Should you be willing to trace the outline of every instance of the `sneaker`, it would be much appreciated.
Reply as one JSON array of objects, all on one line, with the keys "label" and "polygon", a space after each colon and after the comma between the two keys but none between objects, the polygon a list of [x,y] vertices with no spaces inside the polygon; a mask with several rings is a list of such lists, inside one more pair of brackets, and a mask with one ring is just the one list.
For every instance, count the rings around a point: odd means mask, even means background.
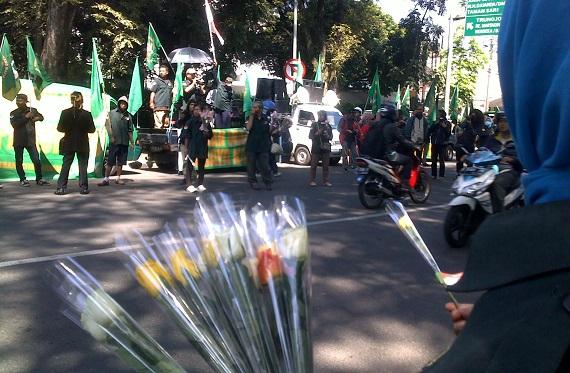
[{"label": "sneaker", "polygon": [[55,192],[53,193],[56,195],[62,195],[66,194],[66,188],[57,188]]},{"label": "sneaker", "polygon": [[51,184],[45,180],[41,179],[37,180],[36,179],[36,184],[40,186],[47,186]]},{"label": "sneaker", "polygon": [[191,193],[194,193],[198,191],[198,189],[192,185],[191,185],[187,187],[186,190],[187,191]]},{"label": "sneaker", "polygon": [[125,185],[125,181],[121,180],[122,179],[117,179],[115,182],[115,184],[120,185]]},{"label": "sneaker", "polygon": [[86,195],[90,193],[89,189],[87,188],[81,188],[80,192],[78,192],[82,195]]},{"label": "sneaker", "polygon": [[197,191],[199,192],[203,192],[206,191],[206,187],[202,186],[204,185],[200,185],[197,187]]},{"label": "sneaker", "polygon": [[21,180],[20,183],[21,186],[24,187],[30,187],[30,185],[29,181],[25,180]]},{"label": "sneaker", "polygon": [[110,184],[110,183],[108,179],[104,179],[99,183],[98,182],[97,186],[109,186]]},{"label": "sneaker", "polygon": [[332,187],[333,186],[332,183],[328,182],[325,182],[323,185],[326,187]]},{"label": "sneaker", "polygon": [[309,186],[314,187],[318,186],[317,185],[317,184],[315,181],[311,181],[309,184]]}]

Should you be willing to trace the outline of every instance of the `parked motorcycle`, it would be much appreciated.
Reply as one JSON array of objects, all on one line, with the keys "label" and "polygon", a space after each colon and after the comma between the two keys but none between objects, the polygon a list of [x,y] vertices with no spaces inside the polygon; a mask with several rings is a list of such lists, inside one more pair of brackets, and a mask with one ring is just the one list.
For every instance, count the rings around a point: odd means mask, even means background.
[{"label": "parked motorcycle", "polygon": [[356,172],[357,176],[359,200],[364,207],[370,209],[375,209],[381,206],[386,198],[393,198],[400,199],[409,195],[415,203],[424,203],[428,198],[431,192],[431,187],[428,174],[421,167],[421,160],[414,155],[412,156],[413,164],[408,188],[402,188],[402,181],[399,175],[403,166],[394,167],[388,162],[383,160],[366,157],[360,157],[356,159],[357,168]]},{"label": "parked motorcycle", "polygon": [[[462,170],[452,186],[453,193],[457,196],[449,203],[451,207],[446,216],[444,224],[444,234],[448,245],[455,248],[464,247],[470,236],[475,232],[486,217],[495,213],[491,200],[490,188],[500,170],[498,165],[501,157],[488,150],[484,149],[467,155],[465,159],[466,165]],[[521,182],[518,186],[505,196],[504,205],[505,210],[524,205],[524,189]]]}]

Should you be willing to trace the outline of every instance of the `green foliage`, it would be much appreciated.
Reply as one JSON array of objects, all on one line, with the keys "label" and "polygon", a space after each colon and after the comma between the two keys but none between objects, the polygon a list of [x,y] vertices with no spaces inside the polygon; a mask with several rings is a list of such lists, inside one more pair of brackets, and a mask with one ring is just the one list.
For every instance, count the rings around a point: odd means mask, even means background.
[{"label": "green foliage", "polygon": [[[469,38],[469,42],[465,43],[465,39],[463,35],[463,27],[459,27],[456,31],[454,38],[453,47],[452,74],[451,87],[459,86],[459,99],[463,105],[459,106],[467,106],[472,102],[474,97],[478,73],[483,67],[490,62],[485,52],[473,38]],[[445,84],[447,60],[447,50],[442,55],[442,61],[436,74],[439,84],[439,91],[443,91]]]}]

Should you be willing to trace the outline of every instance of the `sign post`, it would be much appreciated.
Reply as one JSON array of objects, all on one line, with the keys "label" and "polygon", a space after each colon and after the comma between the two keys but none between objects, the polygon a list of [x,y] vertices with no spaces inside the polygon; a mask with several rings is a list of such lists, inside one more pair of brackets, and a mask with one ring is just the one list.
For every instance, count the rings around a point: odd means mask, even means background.
[{"label": "sign post", "polygon": [[499,30],[505,3],[505,0],[496,1],[490,0],[467,0],[467,11],[465,27],[465,36],[494,36],[499,34]]}]

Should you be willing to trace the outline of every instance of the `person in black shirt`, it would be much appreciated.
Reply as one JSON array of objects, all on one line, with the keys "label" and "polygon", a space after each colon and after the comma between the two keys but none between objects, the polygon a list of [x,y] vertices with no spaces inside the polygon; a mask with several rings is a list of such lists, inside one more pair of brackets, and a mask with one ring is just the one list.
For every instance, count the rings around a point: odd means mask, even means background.
[{"label": "person in black shirt", "polygon": [[[208,157],[208,142],[213,136],[212,128],[208,122],[202,119],[202,109],[199,105],[195,105],[191,116],[187,119],[185,124],[182,137],[188,153],[186,163],[185,179],[188,186],[186,190],[192,193],[197,192],[202,192],[206,190],[204,186],[205,163]],[[198,177],[197,181],[198,187],[194,186],[192,182],[192,177],[196,160],[198,165],[197,173]]]},{"label": "person in black shirt", "polygon": [[42,178],[42,173],[41,164],[36,144],[35,122],[44,120],[43,115],[33,108],[27,106],[28,99],[26,94],[17,94],[16,99],[17,109],[10,113],[10,122],[14,130],[13,144],[15,155],[16,168],[20,181],[20,185],[29,188],[30,184],[26,179],[25,173],[23,167],[23,151],[26,149],[34,165],[36,180],[36,184],[42,186],[50,184]]},{"label": "person in black shirt", "polygon": [[89,194],[88,183],[87,170],[89,155],[89,142],[88,133],[94,133],[95,129],[92,114],[82,108],[83,104],[83,98],[80,92],[75,91],[71,95],[71,99],[72,107],[62,111],[59,122],[57,126],[57,130],[64,133],[64,137],[60,140],[60,154],[63,155],[63,163],[58,181],[57,189],[55,194],[60,195],[66,194],[69,172],[72,163],[76,153],[78,158],[80,194]]},{"label": "person in black shirt", "polygon": [[267,190],[271,190],[272,179],[269,164],[270,140],[270,128],[266,118],[262,114],[262,105],[259,101],[254,104],[246,126],[249,133],[246,143],[247,165],[247,169],[248,181],[252,189],[257,189],[256,166],[260,170],[262,178]]},{"label": "person in black shirt", "polygon": [[329,180],[329,167],[331,147],[330,141],[333,137],[332,128],[327,119],[327,115],[326,111],[322,110],[317,113],[318,117],[318,121],[313,123],[308,137],[312,140],[311,153],[310,180],[309,186],[317,186],[315,181],[316,175],[316,171],[319,160],[322,160],[323,174],[323,185],[329,187],[333,186],[332,185]]}]

